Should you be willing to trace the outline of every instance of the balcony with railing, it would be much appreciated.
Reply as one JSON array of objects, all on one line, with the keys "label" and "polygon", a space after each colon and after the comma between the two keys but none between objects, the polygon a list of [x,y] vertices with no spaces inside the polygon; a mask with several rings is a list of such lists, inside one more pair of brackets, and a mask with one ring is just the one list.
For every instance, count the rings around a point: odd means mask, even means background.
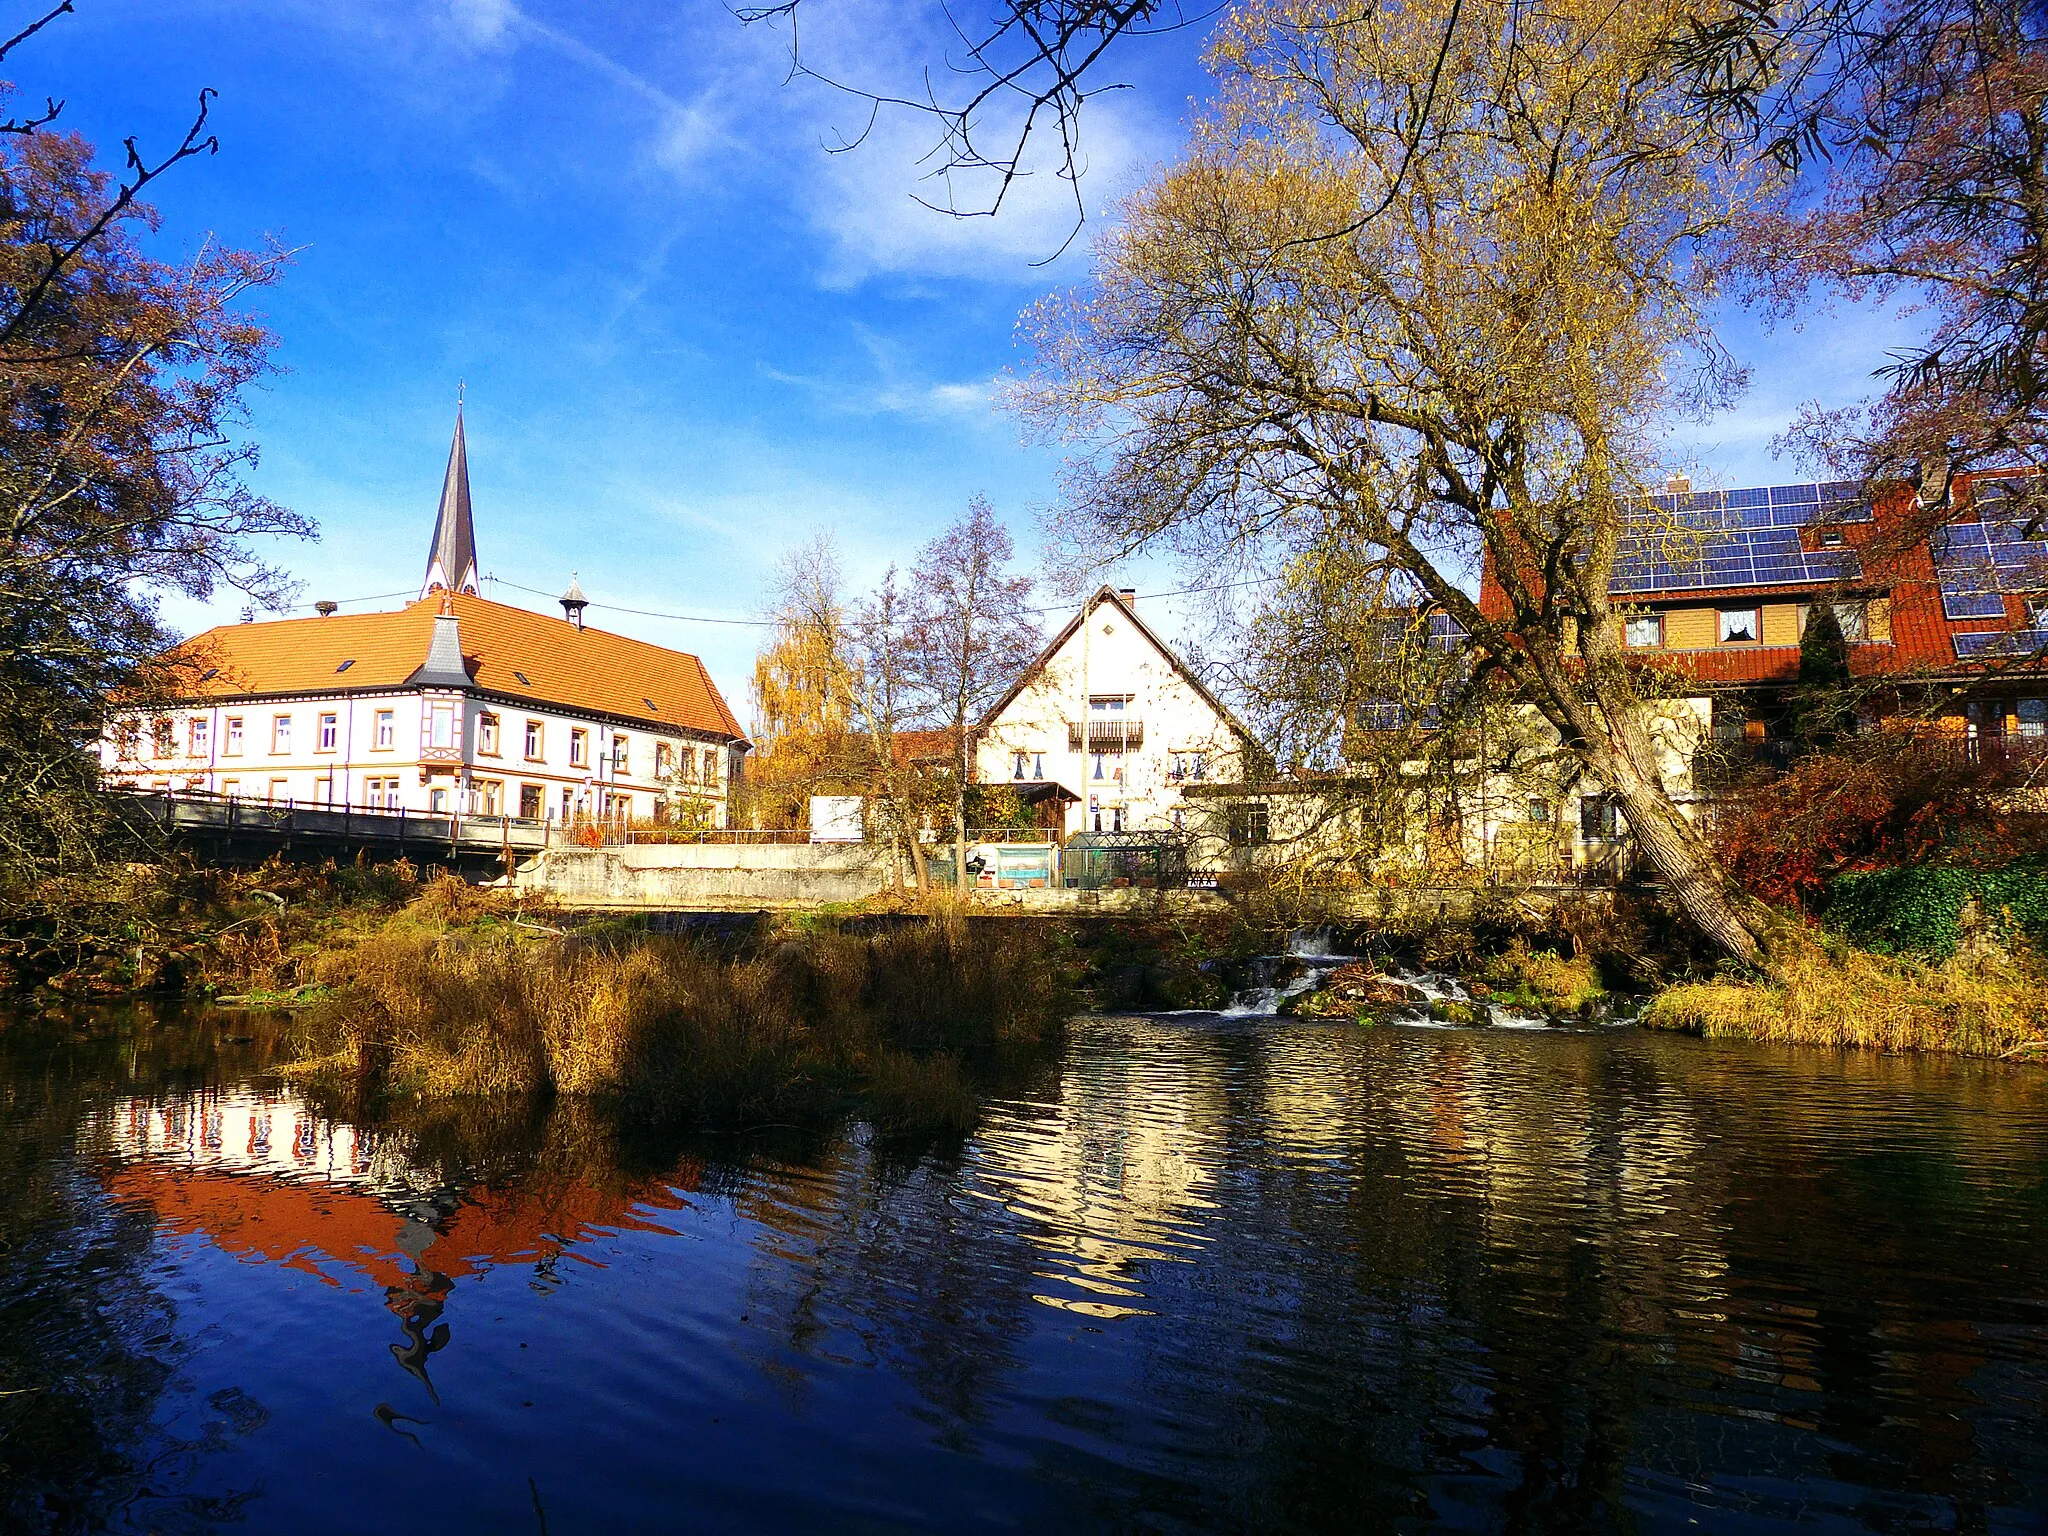
[{"label": "balcony with railing", "polygon": [[1120,752],[1137,750],[1144,741],[1144,722],[1140,719],[1122,715],[1112,718],[1096,718],[1086,722],[1068,721],[1069,751]]}]

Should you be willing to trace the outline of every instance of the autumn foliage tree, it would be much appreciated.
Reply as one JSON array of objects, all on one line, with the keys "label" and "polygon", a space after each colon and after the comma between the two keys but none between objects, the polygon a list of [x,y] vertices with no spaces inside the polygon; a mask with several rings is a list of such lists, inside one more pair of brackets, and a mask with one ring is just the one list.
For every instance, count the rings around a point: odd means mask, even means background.
[{"label": "autumn foliage tree", "polygon": [[[1312,573],[1322,552],[1344,551],[1358,587],[1380,585],[1394,605],[1432,605],[1458,622],[1479,678],[1494,678],[1535,709],[1582,771],[1619,799],[1637,841],[1689,921],[1730,954],[1754,960],[1772,919],[1728,874],[1662,783],[1646,705],[1622,647],[1609,585],[1632,497],[1652,475],[1654,435],[1674,409],[1715,394],[1714,351],[1704,313],[1713,278],[1697,254],[1740,213],[1739,188],[1718,172],[1720,140],[1675,86],[1659,48],[1684,14],[1675,2],[1625,7],[1575,0],[1534,12],[1505,0],[1439,0],[1361,9],[1333,0],[1254,0],[1231,13],[1212,52],[1219,97],[1186,158],[1127,203],[1119,227],[1099,242],[1095,284],[1037,317],[1038,368],[1019,393],[1025,410],[1085,449],[1070,485],[1069,526],[1100,553],[1165,542],[1204,564],[1235,560]],[[1483,613],[1471,594],[1482,562],[1501,579],[1507,610]]]},{"label": "autumn foliage tree", "polygon": [[757,657],[752,681],[755,750],[747,766],[747,793],[756,824],[769,827],[804,826],[810,795],[846,791],[852,778],[854,679],[849,651],[848,608],[838,556],[829,535],[821,535],[780,557],[771,590],[772,632]]},{"label": "autumn foliage tree", "polygon": [[92,753],[112,696],[140,702],[177,686],[160,659],[174,639],[158,615],[164,594],[206,599],[225,585],[266,603],[282,600],[290,583],[251,551],[253,538],[311,534],[310,524],[254,492],[245,481],[257,451],[238,435],[247,390],[271,369],[272,334],[240,302],[279,276],[283,252],[229,250],[210,241],[176,260],[152,252],[160,220],[140,194],[164,170],[211,147],[201,116],[174,152],[150,163],[130,140],[123,176],[98,168],[91,145],[48,124],[56,108],[0,131],[0,875],[14,891],[39,876],[91,862],[105,830]]}]

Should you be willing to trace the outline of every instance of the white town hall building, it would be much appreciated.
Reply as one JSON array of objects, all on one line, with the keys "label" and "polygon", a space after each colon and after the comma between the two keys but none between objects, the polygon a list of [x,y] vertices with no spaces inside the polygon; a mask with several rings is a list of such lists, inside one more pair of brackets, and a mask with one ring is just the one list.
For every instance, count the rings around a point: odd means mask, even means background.
[{"label": "white town hall building", "polygon": [[174,702],[114,721],[99,747],[109,784],[265,801],[534,819],[685,820],[697,825],[726,826],[729,791],[749,742],[699,658],[584,625],[585,597],[573,581],[556,618],[480,596],[462,420],[459,414],[420,598],[395,611],[342,615],[321,604],[321,616],[218,626],[177,648]]}]

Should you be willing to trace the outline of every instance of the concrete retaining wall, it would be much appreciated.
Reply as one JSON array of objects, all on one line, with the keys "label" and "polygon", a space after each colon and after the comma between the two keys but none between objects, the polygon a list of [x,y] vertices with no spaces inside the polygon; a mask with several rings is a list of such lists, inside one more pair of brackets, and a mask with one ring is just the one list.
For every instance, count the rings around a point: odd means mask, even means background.
[{"label": "concrete retaining wall", "polygon": [[861,900],[880,891],[890,878],[887,858],[860,844],[778,845],[716,844],[655,844],[617,848],[550,850],[517,871],[517,889],[541,893],[567,907],[682,911],[773,910]]}]

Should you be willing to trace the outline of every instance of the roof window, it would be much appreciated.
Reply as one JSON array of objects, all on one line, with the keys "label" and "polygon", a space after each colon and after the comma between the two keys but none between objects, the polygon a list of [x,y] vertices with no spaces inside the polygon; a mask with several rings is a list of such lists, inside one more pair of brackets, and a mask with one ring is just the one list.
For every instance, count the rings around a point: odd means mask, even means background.
[{"label": "roof window", "polygon": [[350,658],[342,661],[335,669],[337,674],[346,671],[355,664],[355,658]]},{"label": "roof window", "polygon": [[512,675],[524,686],[531,687],[530,681],[524,673],[515,670]]},{"label": "roof window", "polygon": [[218,668],[209,668],[202,673],[200,679],[201,682],[209,681],[218,675]]},{"label": "roof window", "polygon": [[650,712],[659,713],[659,708],[651,698],[647,698],[643,696],[643,702]]}]

